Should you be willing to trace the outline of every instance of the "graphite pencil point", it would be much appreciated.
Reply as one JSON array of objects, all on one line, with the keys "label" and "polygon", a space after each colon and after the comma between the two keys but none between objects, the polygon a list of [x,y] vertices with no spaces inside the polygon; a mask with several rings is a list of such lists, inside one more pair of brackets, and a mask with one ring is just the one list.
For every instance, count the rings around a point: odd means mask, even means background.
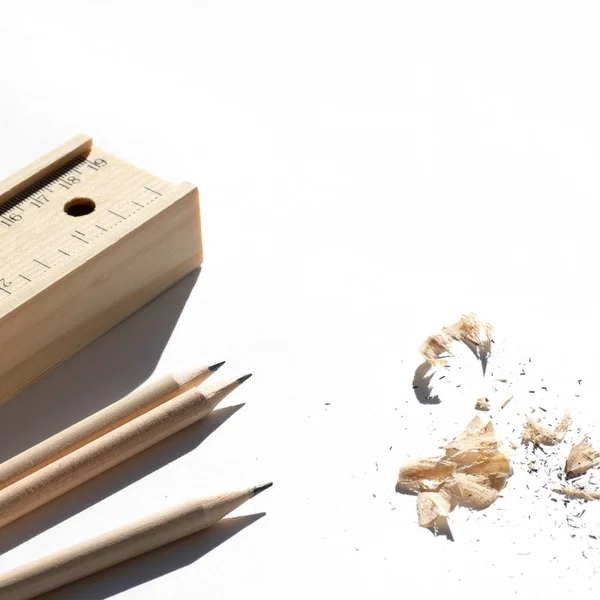
[{"label": "graphite pencil point", "polygon": [[211,407],[211,410],[215,408],[227,395],[239,387],[241,383],[251,376],[250,375],[246,375],[239,378],[222,381],[212,385],[206,386],[200,386],[198,389],[204,397]]},{"label": "graphite pencil point", "polygon": [[252,374],[248,374],[241,377],[236,380],[236,383],[240,384],[242,383],[251,377],[252,377]]},{"label": "graphite pencil point", "polygon": [[212,372],[214,372],[218,370],[224,363],[225,365],[225,361],[223,361],[214,364],[208,367],[208,370]]},{"label": "graphite pencil point", "polygon": [[253,496],[257,495],[263,491],[269,488],[273,485],[273,482],[268,482],[270,483],[263,484],[255,487],[253,491]]}]

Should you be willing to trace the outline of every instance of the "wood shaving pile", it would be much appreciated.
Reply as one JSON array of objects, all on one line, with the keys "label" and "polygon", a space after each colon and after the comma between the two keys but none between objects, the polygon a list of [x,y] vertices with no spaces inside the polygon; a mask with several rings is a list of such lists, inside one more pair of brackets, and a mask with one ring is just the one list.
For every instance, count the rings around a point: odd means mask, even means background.
[{"label": "wood shaving pile", "polygon": [[445,447],[445,456],[438,458],[429,458],[405,463],[400,469],[396,489],[400,492],[418,492],[417,508],[419,524],[424,527],[431,527],[437,530],[448,529],[447,517],[456,506],[465,506],[474,509],[484,509],[491,505],[498,497],[499,493],[512,473],[509,458],[501,452],[493,424],[489,422],[485,424],[477,415],[470,421],[465,430]]},{"label": "wood shaving pile", "polygon": [[491,351],[493,328],[490,324],[482,321],[473,313],[463,315],[458,321],[451,325],[443,328],[440,332],[429,336],[420,348],[420,352],[427,362],[432,365],[439,364],[443,365],[447,363],[447,356],[453,356],[451,346],[453,342],[462,342],[473,348],[480,360],[486,360]]},{"label": "wood shaving pile", "polygon": [[[509,347],[492,340],[492,327],[471,313],[426,340],[419,350],[426,361],[417,371],[426,369],[425,376],[416,371],[412,389],[422,405],[436,404],[430,400],[442,396],[453,400],[453,404],[472,407],[475,399],[476,409],[488,411],[512,449],[510,461],[500,450],[492,423],[484,425],[478,417],[472,420],[465,431],[445,446],[445,455],[402,464],[395,491],[417,493],[417,509],[419,524],[439,533],[447,529],[449,515],[458,506],[481,509],[494,504],[509,477],[515,472],[518,476],[511,480],[510,493],[503,494],[503,500],[480,515],[461,510],[453,519],[455,527],[459,523],[463,540],[470,531],[475,542],[478,529],[465,528],[468,520],[501,528],[507,521],[535,538],[539,534],[547,539],[572,541],[586,547],[582,557],[600,556],[600,532],[594,528],[594,513],[600,518],[600,507],[586,507],[586,502],[600,499],[600,480],[594,467],[600,465],[600,456],[581,429],[571,430],[571,416],[568,411],[551,426],[552,415],[561,415],[567,406],[579,412],[585,409],[580,403],[581,379],[567,391],[560,379],[531,378],[532,359],[504,355]],[[490,358],[487,372],[484,364],[482,380],[466,362],[469,354],[456,345],[462,341],[482,362]],[[448,417],[452,413],[437,407],[423,407],[429,414],[430,423],[440,411]],[[543,422],[533,415],[537,410],[548,413]],[[515,545],[527,545],[527,534],[514,541]],[[546,529],[547,519],[552,519],[556,529]],[[588,433],[593,433],[594,423],[588,423]],[[569,487],[564,480],[578,478]],[[427,384],[426,397],[422,392],[423,383]],[[428,431],[435,431],[435,426],[428,425]],[[479,459],[481,451],[487,458]]]}]

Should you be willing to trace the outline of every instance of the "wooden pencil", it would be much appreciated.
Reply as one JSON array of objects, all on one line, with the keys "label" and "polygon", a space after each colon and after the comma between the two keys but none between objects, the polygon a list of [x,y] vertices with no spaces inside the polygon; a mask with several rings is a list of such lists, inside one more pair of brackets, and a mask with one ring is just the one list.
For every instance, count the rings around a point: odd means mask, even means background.
[{"label": "wooden pencil", "polygon": [[180,394],[200,384],[225,363],[221,362],[212,365],[189,369],[164,376],[133,392],[109,406],[12,458],[0,465],[0,490],[66,455]]},{"label": "wooden pencil", "polygon": [[112,431],[5,488],[0,491],[0,528],[63,494],[201,419],[211,412],[220,401],[250,376],[246,376],[210,387],[194,388],[147,412]]},{"label": "wooden pencil", "polygon": [[139,520],[20,567],[0,576],[0,600],[26,600],[140,555],[211,526],[240,505],[272,485],[271,483],[243,490],[189,501],[172,508]]}]

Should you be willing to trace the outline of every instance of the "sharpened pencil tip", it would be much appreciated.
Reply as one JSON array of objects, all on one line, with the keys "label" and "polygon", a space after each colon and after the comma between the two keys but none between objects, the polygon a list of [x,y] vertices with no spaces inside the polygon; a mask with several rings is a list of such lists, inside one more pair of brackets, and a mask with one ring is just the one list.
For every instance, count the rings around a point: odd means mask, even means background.
[{"label": "sharpened pencil tip", "polygon": [[273,485],[273,481],[268,483],[264,484],[254,487],[253,492],[253,496],[257,495],[263,491],[269,488]]},{"label": "sharpened pencil tip", "polygon": [[252,374],[248,374],[241,377],[236,380],[236,383],[240,384],[242,383],[251,377],[252,377]]},{"label": "sharpened pencil tip", "polygon": [[214,372],[218,370],[224,363],[225,365],[225,361],[223,361],[214,364],[208,367],[208,370],[212,372]]}]

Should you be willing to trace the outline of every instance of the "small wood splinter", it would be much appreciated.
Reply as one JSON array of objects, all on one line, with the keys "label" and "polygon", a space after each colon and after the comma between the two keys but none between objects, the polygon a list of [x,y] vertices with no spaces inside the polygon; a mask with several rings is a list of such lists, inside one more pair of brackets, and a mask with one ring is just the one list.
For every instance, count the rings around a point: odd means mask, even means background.
[{"label": "small wood splinter", "polygon": [[489,411],[491,407],[488,398],[484,397],[479,397],[476,402],[475,407],[476,410],[485,411]]},{"label": "small wood splinter", "polygon": [[569,486],[554,489],[555,492],[560,493],[569,497],[581,499],[586,500],[596,500],[600,499],[600,490],[589,490],[581,489]]},{"label": "small wood splinter", "polygon": [[448,494],[444,492],[422,492],[418,495],[417,502],[418,523],[422,527],[443,530],[448,528],[447,518],[454,507]]},{"label": "small wood splinter", "polygon": [[523,444],[532,443],[537,446],[544,445],[550,446],[562,442],[571,423],[570,414],[568,410],[554,429],[549,429],[540,424],[539,420],[535,421],[528,416],[522,435],[522,440]]},{"label": "small wood splinter", "polygon": [[585,436],[582,441],[572,447],[570,452],[566,460],[565,471],[567,479],[581,475],[591,468],[597,466],[600,462],[600,453],[592,447],[587,436]]}]

